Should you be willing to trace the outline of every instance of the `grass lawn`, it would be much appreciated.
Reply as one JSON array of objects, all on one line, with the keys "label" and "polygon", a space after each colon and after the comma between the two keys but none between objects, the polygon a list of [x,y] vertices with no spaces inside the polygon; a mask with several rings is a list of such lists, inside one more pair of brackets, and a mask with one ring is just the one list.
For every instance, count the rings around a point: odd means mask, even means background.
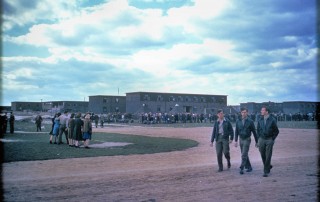
[{"label": "grass lawn", "polygon": [[[129,145],[118,147],[94,148],[87,149],[70,147],[65,144],[59,145],[53,144],[49,144],[49,135],[41,133],[16,133],[14,134],[6,134],[3,138],[6,140],[10,140],[10,142],[3,142],[4,154],[4,162],[22,161],[41,160],[75,158],[90,157],[105,156],[124,155],[139,154],[146,154],[184,150],[188,148],[197,146],[198,142],[192,140],[168,138],[130,135],[122,134],[100,133],[94,133],[90,144],[100,144],[104,142],[122,142],[133,143]],[[63,139],[65,141],[64,136]]]}]

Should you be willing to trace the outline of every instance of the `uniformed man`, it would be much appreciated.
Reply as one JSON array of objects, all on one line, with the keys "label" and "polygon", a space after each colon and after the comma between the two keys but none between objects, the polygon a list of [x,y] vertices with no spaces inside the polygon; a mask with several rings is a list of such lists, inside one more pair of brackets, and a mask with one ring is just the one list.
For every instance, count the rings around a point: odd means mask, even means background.
[{"label": "uniformed man", "polygon": [[222,153],[224,153],[224,155],[227,160],[227,165],[229,169],[231,167],[230,158],[230,151],[229,144],[232,143],[234,136],[234,132],[231,124],[230,121],[224,118],[224,114],[222,110],[220,108],[217,112],[218,120],[215,122],[211,138],[211,142],[210,146],[212,147],[213,146],[213,142],[216,141],[216,151],[219,168],[218,172],[224,171],[223,170]]},{"label": "uniformed man", "polygon": [[248,117],[248,110],[245,108],[241,108],[241,119],[238,119],[236,123],[235,136],[235,147],[239,146],[238,145],[238,136],[240,140],[241,159],[240,174],[244,174],[243,170],[245,169],[243,168],[247,168],[246,172],[250,172],[252,171],[252,167],[249,158],[248,153],[250,148],[251,140],[251,134],[253,133],[256,144],[258,140],[255,127],[253,120]]},{"label": "uniformed man", "polygon": [[10,133],[13,134],[14,132],[14,126],[15,116],[13,115],[13,111],[12,113],[11,111],[9,120],[10,128]]},{"label": "uniformed man", "polygon": [[277,137],[279,133],[279,131],[276,120],[271,116],[269,115],[270,111],[271,110],[267,107],[265,106],[261,108],[261,114],[262,116],[258,122],[257,128],[258,138],[258,145],[264,167],[264,172],[263,177],[268,177],[269,174],[272,167],[271,163],[271,159],[272,155],[274,142]]}]

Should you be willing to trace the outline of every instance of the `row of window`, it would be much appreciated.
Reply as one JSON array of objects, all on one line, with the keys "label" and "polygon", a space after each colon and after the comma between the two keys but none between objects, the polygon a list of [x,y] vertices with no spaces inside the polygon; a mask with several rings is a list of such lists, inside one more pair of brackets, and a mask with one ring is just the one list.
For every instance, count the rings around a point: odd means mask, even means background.
[{"label": "row of window", "polygon": [[[195,97],[185,96],[186,97],[180,96],[170,96],[168,100],[170,102],[203,102],[207,102],[206,98],[205,97],[201,97],[193,96]],[[211,97],[210,100],[207,101],[216,102],[224,103],[225,101],[225,100],[222,96],[221,98]],[[143,98],[144,101],[151,101],[151,98],[147,93]],[[165,101],[163,96],[162,95],[158,95],[156,101]]]},{"label": "row of window", "polygon": [[[111,103],[113,99],[109,98],[103,98],[103,103]],[[115,103],[119,103],[119,98],[116,98],[114,99]]]}]

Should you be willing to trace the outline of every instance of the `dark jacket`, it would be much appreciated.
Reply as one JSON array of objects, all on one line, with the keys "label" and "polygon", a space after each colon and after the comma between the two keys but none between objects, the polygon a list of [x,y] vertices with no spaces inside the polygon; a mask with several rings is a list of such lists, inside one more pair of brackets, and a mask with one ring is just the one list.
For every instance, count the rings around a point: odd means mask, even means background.
[{"label": "dark jacket", "polygon": [[251,118],[246,118],[244,124],[243,126],[242,119],[238,119],[236,123],[235,134],[235,139],[236,143],[238,141],[238,137],[242,138],[240,139],[245,139],[250,137],[251,135],[251,133],[253,133],[256,144],[258,140],[258,138],[255,127],[253,120],[249,119]]},{"label": "dark jacket", "polygon": [[[233,140],[234,136],[234,133],[232,125],[227,119],[224,119],[223,124],[223,130],[224,132],[223,137],[224,139],[229,140],[230,137],[230,140]],[[212,144],[215,140],[217,140],[218,135],[219,131],[219,121],[217,121],[219,120],[215,121],[211,138],[211,139]]]},{"label": "dark jacket", "polygon": [[264,119],[263,117],[259,119],[257,127],[257,130],[258,138],[261,138],[266,139],[271,138],[274,140],[275,140],[279,133],[279,130],[275,119],[271,116],[269,116],[266,121],[266,126],[264,123]]}]

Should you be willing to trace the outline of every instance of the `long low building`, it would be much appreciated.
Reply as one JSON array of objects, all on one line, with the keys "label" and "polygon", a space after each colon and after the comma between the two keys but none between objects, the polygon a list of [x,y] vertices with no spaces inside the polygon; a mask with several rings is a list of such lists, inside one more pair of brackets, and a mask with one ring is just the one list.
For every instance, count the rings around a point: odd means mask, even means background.
[{"label": "long low building", "polygon": [[18,101],[14,102],[11,102],[11,110],[16,111],[30,111],[57,112],[61,112],[65,111],[74,112],[87,112],[88,110],[88,102],[86,101],[56,101],[36,102],[25,102]]},{"label": "long low building", "polygon": [[278,102],[280,103],[274,102],[268,102],[256,103],[254,102],[240,103],[240,107],[246,107],[250,113],[260,113],[261,107],[264,106],[268,106],[271,110],[272,112],[277,113],[291,114],[302,113],[300,114],[316,113],[320,106],[320,102],[296,101],[287,101],[285,102]]},{"label": "long low building", "polygon": [[196,94],[188,94],[172,93],[150,92],[131,92],[126,94],[126,111],[129,113],[146,113],[150,112],[154,113],[158,112],[165,113],[200,113],[213,113],[219,108],[227,108],[227,95],[218,95]]}]

